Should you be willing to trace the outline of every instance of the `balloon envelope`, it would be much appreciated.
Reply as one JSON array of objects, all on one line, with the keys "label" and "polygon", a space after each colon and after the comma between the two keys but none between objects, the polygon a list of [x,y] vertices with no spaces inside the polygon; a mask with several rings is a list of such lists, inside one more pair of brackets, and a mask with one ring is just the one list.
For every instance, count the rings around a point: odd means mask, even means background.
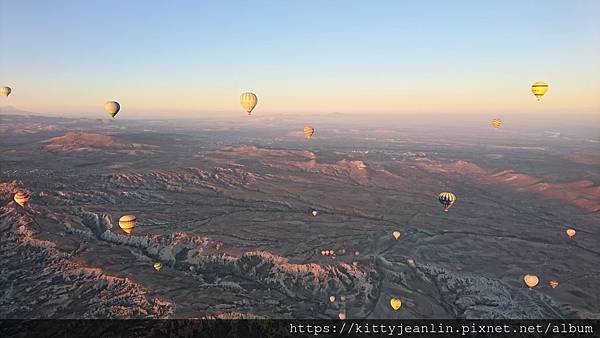
[{"label": "balloon envelope", "polygon": [[533,275],[525,275],[523,279],[526,285],[530,288],[532,288],[539,284],[539,279],[537,276]]},{"label": "balloon envelope", "polygon": [[498,128],[502,125],[502,121],[500,119],[496,118],[494,118],[491,123],[493,127],[494,128]]},{"label": "balloon envelope", "polygon": [[14,201],[22,207],[25,207],[27,204],[29,200],[29,194],[26,192],[22,191],[18,191],[13,197]]},{"label": "balloon envelope", "polygon": [[331,303],[335,302],[336,298],[334,295],[331,295],[329,298],[329,299]]},{"label": "balloon envelope", "polygon": [[155,263],[154,262],[153,266],[156,271],[160,271],[160,270],[162,266],[163,265],[159,262]]},{"label": "balloon envelope", "polygon": [[398,231],[394,231],[393,234],[394,238],[397,239],[401,236],[401,233]]},{"label": "balloon envelope", "polygon": [[8,97],[12,91],[12,89],[10,87],[6,86],[0,88],[0,93],[5,96]]},{"label": "balloon envelope", "polygon": [[438,199],[441,204],[444,205],[444,211],[447,212],[449,208],[453,205],[456,200],[456,197],[454,193],[448,192],[442,192],[441,194],[440,192]]},{"label": "balloon envelope", "polygon": [[571,228],[570,228],[566,230],[566,234],[571,238],[575,236],[576,234],[576,230]]},{"label": "balloon envelope", "polygon": [[532,92],[535,96],[538,101],[540,101],[542,96],[548,91],[548,89],[549,85],[544,82],[534,82],[531,87]]},{"label": "balloon envelope", "polygon": [[240,103],[245,111],[249,114],[250,116],[253,109],[254,109],[257,104],[257,97],[254,93],[248,92],[246,92],[241,94],[240,99]]},{"label": "balloon envelope", "polygon": [[390,301],[390,306],[394,309],[392,310],[397,311],[401,306],[401,300],[395,298],[391,298]]},{"label": "balloon envelope", "polygon": [[307,126],[305,126],[303,132],[304,132],[304,136],[308,139],[311,139],[315,131],[313,127]]},{"label": "balloon envelope", "polygon": [[115,117],[120,110],[120,105],[118,102],[114,101],[109,101],[107,102],[106,102],[104,107],[105,107],[106,112],[113,118]]},{"label": "balloon envelope", "polygon": [[137,221],[136,217],[133,215],[123,215],[119,220],[119,225],[122,230],[128,235],[131,235],[132,231],[136,227]]},{"label": "balloon envelope", "polygon": [[558,281],[554,280],[551,280],[549,283],[552,288],[556,288],[559,284]]}]

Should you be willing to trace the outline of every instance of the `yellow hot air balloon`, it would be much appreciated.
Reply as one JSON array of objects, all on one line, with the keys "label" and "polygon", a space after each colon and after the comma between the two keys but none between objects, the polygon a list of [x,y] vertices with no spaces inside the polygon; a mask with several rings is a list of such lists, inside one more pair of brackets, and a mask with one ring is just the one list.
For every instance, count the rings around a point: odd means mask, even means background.
[{"label": "yellow hot air balloon", "polygon": [[29,200],[29,194],[26,192],[22,191],[18,191],[13,197],[14,201],[22,207],[25,208]]},{"label": "yellow hot air balloon", "polygon": [[551,280],[549,283],[550,285],[553,289],[557,287],[559,285],[558,281],[554,280]]},{"label": "yellow hot air balloon", "polygon": [[400,299],[395,298],[391,298],[390,301],[390,305],[394,311],[396,311],[400,308],[402,304]]},{"label": "yellow hot air balloon", "polygon": [[304,133],[305,138],[310,139],[311,139],[315,131],[313,127],[307,126],[305,126],[303,131]]},{"label": "yellow hot air balloon", "polygon": [[498,128],[502,125],[502,121],[500,119],[496,118],[494,118],[491,123],[491,124],[493,127],[494,128]]},{"label": "yellow hot air balloon", "polygon": [[533,275],[525,275],[523,279],[526,285],[530,288],[532,288],[539,284],[539,279],[537,276]]},{"label": "yellow hot air balloon", "polygon": [[537,101],[540,101],[543,95],[548,91],[548,87],[550,86],[544,82],[534,82],[531,87],[531,88],[532,93],[536,96]]},{"label": "yellow hot air balloon", "polygon": [[456,195],[450,192],[443,192],[441,193],[440,193],[438,198],[440,203],[445,206],[444,207],[444,212],[447,212],[449,208],[453,205],[456,200]]},{"label": "yellow hot air balloon", "polygon": [[157,262],[153,264],[153,266],[156,271],[160,271],[160,270],[162,266],[163,265],[159,262]]},{"label": "yellow hot air balloon", "polygon": [[104,106],[107,113],[113,118],[115,117],[120,110],[120,105],[118,102],[114,101],[107,101]]},{"label": "yellow hot air balloon", "polygon": [[335,302],[336,298],[334,295],[331,295],[329,298],[330,302],[333,303]]},{"label": "yellow hot air balloon", "polygon": [[398,231],[395,231],[392,233],[395,239],[398,239],[401,235],[402,234]]},{"label": "yellow hot air balloon", "polygon": [[576,230],[571,228],[570,228],[566,230],[566,234],[567,234],[569,238],[573,238],[576,234]]},{"label": "yellow hot air balloon", "polygon": [[128,235],[131,235],[132,231],[136,227],[137,221],[136,217],[133,215],[125,215],[119,218],[119,225],[122,230]]},{"label": "yellow hot air balloon", "polygon": [[12,89],[10,87],[6,86],[0,88],[0,94],[4,95],[4,96],[8,97],[12,91]]},{"label": "yellow hot air balloon", "polygon": [[257,104],[258,98],[257,100],[257,96],[253,93],[249,92],[246,92],[241,94],[240,98],[240,102],[243,108],[247,113],[249,115],[251,115],[252,110],[254,109]]}]

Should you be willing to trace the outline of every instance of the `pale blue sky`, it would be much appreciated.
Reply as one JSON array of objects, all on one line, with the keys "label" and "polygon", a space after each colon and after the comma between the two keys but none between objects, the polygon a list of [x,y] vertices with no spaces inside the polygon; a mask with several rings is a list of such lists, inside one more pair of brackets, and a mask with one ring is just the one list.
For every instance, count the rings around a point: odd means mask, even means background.
[{"label": "pale blue sky", "polygon": [[539,80],[551,84],[543,103],[546,110],[600,113],[600,1],[205,1],[56,1],[0,0],[0,84],[13,87],[13,95],[0,103],[38,111],[92,114],[102,111],[104,100],[116,99],[133,114],[170,111],[174,116],[223,112],[240,113],[238,98],[241,91],[252,90],[260,97],[257,112],[372,112],[395,113],[422,111],[446,111],[479,112],[483,110],[528,111],[539,108],[529,90],[531,82]]}]

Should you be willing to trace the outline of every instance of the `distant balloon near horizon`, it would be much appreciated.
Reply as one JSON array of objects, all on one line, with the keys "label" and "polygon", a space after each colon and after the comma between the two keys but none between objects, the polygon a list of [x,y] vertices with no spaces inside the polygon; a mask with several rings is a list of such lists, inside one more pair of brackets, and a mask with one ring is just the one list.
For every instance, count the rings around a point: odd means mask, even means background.
[{"label": "distant balloon near horizon", "polygon": [[543,82],[534,82],[531,87],[531,90],[535,97],[536,97],[537,101],[540,101],[542,97],[547,92],[549,87],[547,83]]},{"label": "distant balloon near horizon", "polygon": [[115,117],[120,110],[120,105],[118,102],[114,101],[107,101],[104,106],[107,113],[113,118]]},{"label": "distant balloon near horizon", "polygon": [[311,139],[314,134],[315,130],[313,127],[309,126],[305,126],[303,131],[304,133],[305,138],[310,139]]},{"label": "distant balloon near horizon", "polygon": [[250,92],[245,92],[241,94],[240,99],[240,103],[244,110],[246,111],[248,115],[252,115],[251,114],[253,110],[256,106],[258,101],[257,97],[254,93]]},{"label": "distant balloon near horizon", "polygon": [[497,129],[498,127],[499,129],[502,124],[502,121],[500,119],[496,118],[494,118],[491,123],[492,127]]},{"label": "distant balloon near horizon", "polygon": [[573,238],[576,234],[576,230],[572,228],[570,228],[566,230],[566,233],[569,238]]},{"label": "distant balloon near horizon", "polygon": [[7,97],[11,94],[12,90],[10,87],[6,86],[0,88],[0,93],[5,96]]}]

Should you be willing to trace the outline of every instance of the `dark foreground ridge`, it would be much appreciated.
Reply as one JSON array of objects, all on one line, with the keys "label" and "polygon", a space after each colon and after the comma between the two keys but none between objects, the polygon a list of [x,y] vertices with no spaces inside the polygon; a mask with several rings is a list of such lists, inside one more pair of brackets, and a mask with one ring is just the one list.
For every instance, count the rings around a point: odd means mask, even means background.
[{"label": "dark foreground ridge", "polygon": [[387,337],[391,336],[432,337],[597,337],[600,332],[600,320],[255,320],[181,319],[179,320],[0,320],[0,337],[7,337],[138,337],[263,337]]}]

